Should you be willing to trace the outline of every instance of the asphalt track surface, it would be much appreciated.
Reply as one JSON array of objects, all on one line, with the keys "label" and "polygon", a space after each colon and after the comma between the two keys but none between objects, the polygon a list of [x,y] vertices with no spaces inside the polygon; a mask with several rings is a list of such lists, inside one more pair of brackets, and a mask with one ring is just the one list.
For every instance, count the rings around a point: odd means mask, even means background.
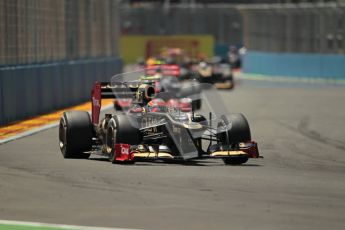
[{"label": "asphalt track surface", "polygon": [[255,81],[241,81],[233,91],[221,91],[221,95],[232,112],[243,112],[250,122],[253,137],[259,144],[260,152],[265,158],[253,160],[242,166],[226,166],[219,160],[200,161],[194,164],[186,165],[143,162],[132,165],[113,165],[104,159],[94,158],[87,160],[63,160],[58,147],[58,128],[53,128],[0,146],[0,219],[30,221],[63,224],[148,229],[328,229],[345,229],[345,88],[318,84],[274,83]]}]

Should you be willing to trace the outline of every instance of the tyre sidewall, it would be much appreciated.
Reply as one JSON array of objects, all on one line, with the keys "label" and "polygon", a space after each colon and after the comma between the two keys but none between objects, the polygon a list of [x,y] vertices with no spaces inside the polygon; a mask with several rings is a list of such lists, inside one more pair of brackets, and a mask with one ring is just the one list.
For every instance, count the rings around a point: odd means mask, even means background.
[{"label": "tyre sidewall", "polygon": [[90,117],[88,113],[83,111],[69,111],[64,113],[62,117],[60,122],[64,122],[66,126],[65,134],[66,141],[65,145],[65,149],[61,149],[62,153],[65,158],[81,158],[88,157],[90,154],[84,154],[83,152],[91,150],[92,146],[92,140],[93,132],[92,125]]}]

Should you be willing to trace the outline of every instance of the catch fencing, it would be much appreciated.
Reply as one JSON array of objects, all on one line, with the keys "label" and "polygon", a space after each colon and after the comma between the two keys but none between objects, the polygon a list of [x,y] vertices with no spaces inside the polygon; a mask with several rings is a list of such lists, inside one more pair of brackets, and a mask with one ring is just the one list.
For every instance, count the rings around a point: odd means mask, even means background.
[{"label": "catch fencing", "polygon": [[245,55],[243,71],[250,73],[266,74],[276,76],[315,78],[320,78],[337,81],[345,79],[345,1],[336,1],[338,2],[321,3],[281,4],[262,5],[242,6],[238,7],[243,16],[244,26],[244,43],[250,51]]},{"label": "catch fencing", "polygon": [[118,55],[119,25],[119,3],[115,0],[103,0],[101,1],[93,0],[0,0],[0,66],[40,63],[47,63],[55,61],[70,60],[88,58],[109,57]]},{"label": "catch fencing", "polygon": [[320,2],[314,3],[286,4],[272,4],[250,5],[244,5],[237,7],[243,16],[244,26],[244,33],[243,37],[244,43],[250,50],[272,52],[302,53],[345,54],[345,1],[337,1],[339,2],[325,3]]},{"label": "catch fencing", "polygon": [[140,7],[121,7],[121,28],[122,34],[129,35],[209,35],[213,35],[217,43],[222,44],[229,44],[238,45],[242,44],[242,19],[239,11],[234,8],[233,5],[225,5],[219,6],[215,5],[207,6],[199,5],[183,7],[178,5],[172,5],[166,8],[153,5],[154,6]]},{"label": "catch fencing", "polygon": [[119,34],[120,30],[119,15],[119,1],[113,0],[0,0],[0,125],[23,119],[82,102],[90,99],[91,87],[94,81],[105,81],[110,80],[111,76],[122,71],[122,62],[119,56]]},{"label": "catch fencing", "polygon": [[332,2],[326,1],[297,1],[300,3],[286,3],[290,1],[279,1],[285,3],[275,4],[245,4],[241,5],[227,4],[186,5],[182,6],[178,5],[173,5],[169,7],[160,7],[155,5],[143,7],[143,6],[122,7],[121,12],[121,28],[122,34],[162,35],[197,34],[210,34],[214,36],[217,44],[240,45],[245,44],[249,49],[258,51],[300,53],[320,53],[345,54],[345,2],[341,0]]}]

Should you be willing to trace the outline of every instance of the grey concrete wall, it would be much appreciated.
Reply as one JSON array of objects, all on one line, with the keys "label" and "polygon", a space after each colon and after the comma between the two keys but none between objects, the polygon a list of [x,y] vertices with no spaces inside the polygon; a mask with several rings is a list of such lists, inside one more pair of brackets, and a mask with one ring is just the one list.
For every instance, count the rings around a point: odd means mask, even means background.
[{"label": "grey concrete wall", "polygon": [[111,76],[121,72],[122,66],[121,58],[115,58],[94,59],[62,62],[47,64],[28,65],[11,67],[6,67],[0,68],[0,126],[18,120],[26,118],[83,102],[89,100],[93,81],[106,81],[110,80]]}]

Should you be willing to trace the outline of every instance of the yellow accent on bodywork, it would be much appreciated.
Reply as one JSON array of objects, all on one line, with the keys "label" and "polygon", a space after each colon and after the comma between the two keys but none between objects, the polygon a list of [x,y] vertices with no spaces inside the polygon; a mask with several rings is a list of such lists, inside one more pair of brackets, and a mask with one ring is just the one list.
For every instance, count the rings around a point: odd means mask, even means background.
[{"label": "yellow accent on bodywork", "polygon": [[134,158],[172,158],[170,159],[174,158],[170,153],[158,152],[160,153],[148,152],[135,152],[134,154]]},{"label": "yellow accent on bodywork", "polygon": [[233,87],[233,83],[231,82],[226,82],[222,83],[215,83],[215,87],[218,89],[231,89]]},{"label": "yellow accent on bodywork", "polygon": [[236,156],[246,155],[248,154],[242,151],[216,151],[212,153],[211,152],[210,156]]}]

